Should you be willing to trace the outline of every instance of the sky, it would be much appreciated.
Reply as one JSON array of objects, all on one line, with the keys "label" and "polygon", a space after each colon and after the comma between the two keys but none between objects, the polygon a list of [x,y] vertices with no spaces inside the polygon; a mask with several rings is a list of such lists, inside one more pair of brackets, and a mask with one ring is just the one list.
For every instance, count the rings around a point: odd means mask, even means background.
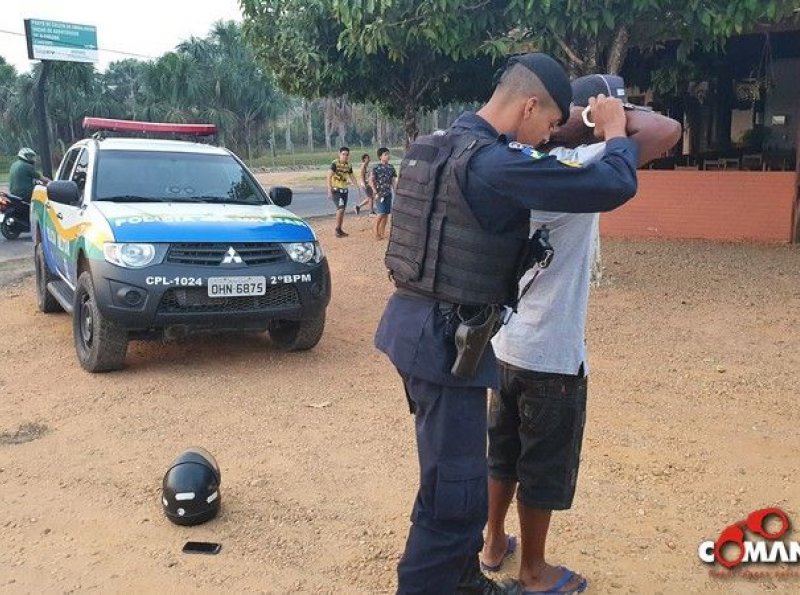
[{"label": "sky", "polygon": [[[104,70],[110,62],[127,58],[149,59],[160,56],[191,36],[201,37],[207,35],[215,21],[222,20],[242,21],[238,0],[0,0],[0,55],[20,72],[28,72],[34,63],[28,59],[23,21],[27,18],[69,22],[97,27],[99,54],[98,69]],[[114,53],[109,50],[131,53],[137,56]]]}]

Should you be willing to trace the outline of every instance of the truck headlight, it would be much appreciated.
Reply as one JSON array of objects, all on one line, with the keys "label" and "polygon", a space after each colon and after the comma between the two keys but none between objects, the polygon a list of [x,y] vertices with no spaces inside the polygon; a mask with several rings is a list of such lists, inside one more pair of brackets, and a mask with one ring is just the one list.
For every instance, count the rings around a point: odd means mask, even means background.
[{"label": "truck headlight", "polygon": [[155,247],[151,244],[127,243],[105,243],[103,249],[105,260],[110,263],[125,268],[142,268],[147,266],[152,263],[156,255]]},{"label": "truck headlight", "polygon": [[322,252],[317,242],[298,242],[294,243],[286,243],[282,244],[291,259],[296,262],[302,263],[319,262],[322,257]]}]

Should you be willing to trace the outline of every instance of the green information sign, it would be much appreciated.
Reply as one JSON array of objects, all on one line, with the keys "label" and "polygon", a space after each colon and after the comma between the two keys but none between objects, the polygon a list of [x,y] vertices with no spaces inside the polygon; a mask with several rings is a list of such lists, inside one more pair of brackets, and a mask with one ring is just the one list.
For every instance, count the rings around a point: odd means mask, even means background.
[{"label": "green information sign", "polygon": [[29,59],[81,62],[97,62],[98,58],[97,35],[96,27],[87,25],[34,19],[24,20],[28,50]]}]

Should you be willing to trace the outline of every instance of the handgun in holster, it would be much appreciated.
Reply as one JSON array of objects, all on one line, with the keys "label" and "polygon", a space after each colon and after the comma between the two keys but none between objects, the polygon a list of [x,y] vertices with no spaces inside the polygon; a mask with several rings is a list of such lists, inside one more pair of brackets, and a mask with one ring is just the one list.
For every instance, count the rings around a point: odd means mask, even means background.
[{"label": "handgun in holster", "polygon": [[554,258],[555,252],[549,241],[550,230],[543,224],[531,236],[526,243],[518,261],[515,277],[515,286],[519,284],[528,271],[538,266],[538,269],[527,283],[516,295],[515,299],[509,304],[511,312],[516,313],[518,304],[530,288],[538,273],[549,266]]},{"label": "handgun in holster", "polygon": [[454,340],[457,351],[457,355],[450,372],[455,376],[462,378],[470,378],[474,376],[487,346],[494,334],[499,330],[502,307],[495,305],[491,305],[482,308],[469,317],[462,317],[460,312],[461,321],[455,332]]}]

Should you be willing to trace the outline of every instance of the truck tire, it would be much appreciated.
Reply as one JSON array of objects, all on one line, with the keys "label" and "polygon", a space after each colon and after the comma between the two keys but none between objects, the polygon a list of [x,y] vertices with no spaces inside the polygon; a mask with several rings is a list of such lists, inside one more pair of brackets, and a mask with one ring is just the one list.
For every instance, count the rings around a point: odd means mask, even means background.
[{"label": "truck tire", "polygon": [[44,258],[43,249],[40,242],[35,248],[35,265],[36,287],[37,305],[40,312],[47,313],[63,312],[63,308],[47,289],[47,284],[57,279],[51,274]]},{"label": "truck tire", "polygon": [[77,357],[82,367],[90,373],[118,370],[123,367],[128,343],[128,333],[118,325],[104,317],[97,306],[96,297],[90,271],[85,271],[80,274],[75,292],[73,319],[73,332]]},{"label": "truck tire", "polygon": [[268,332],[274,345],[284,351],[299,351],[311,349],[320,341],[325,327],[325,312],[323,311],[319,316],[298,321],[288,320],[278,320],[270,322]]}]

